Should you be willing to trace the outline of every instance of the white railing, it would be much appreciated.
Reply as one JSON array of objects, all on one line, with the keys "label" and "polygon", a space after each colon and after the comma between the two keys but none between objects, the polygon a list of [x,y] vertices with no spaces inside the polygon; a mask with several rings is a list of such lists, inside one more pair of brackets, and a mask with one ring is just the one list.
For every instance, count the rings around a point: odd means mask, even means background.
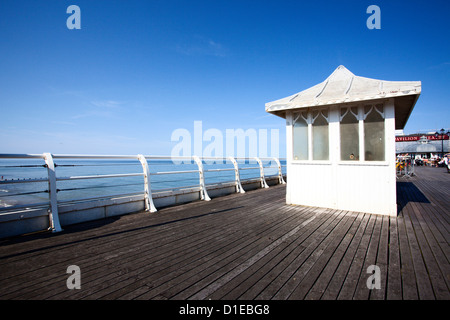
[{"label": "white railing", "polygon": [[[6,199],[13,197],[28,196],[45,193],[48,197],[40,196],[41,201],[32,201],[32,203],[18,203],[0,208],[0,215],[36,208],[47,208],[50,228],[54,233],[62,230],[59,219],[58,206],[66,204],[116,197],[144,195],[145,210],[151,212],[157,211],[153,201],[155,196],[167,194],[181,194],[189,192],[200,192],[200,199],[207,201],[211,200],[207,189],[226,187],[234,187],[236,192],[245,193],[242,183],[256,182],[263,188],[269,188],[265,178],[277,178],[279,184],[285,184],[282,167],[279,158],[223,158],[179,157],[132,155],[85,155],[57,154],[43,153],[45,154],[0,154],[0,161],[4,159],[12,159],[26,161],[32,161],[25,164],[0,162],[0,187],[9,185],[44,184],[45,188],[38,189],[14,188],[13,192],[6,190],[0,194],[0,203]],[[23,177],[15,178],[8,178],[8,170],[21,170],[21,168],[45,168],[46,177],[42,178]],[[77,192],[96,189],[104,190],[110,188],[120,189],[119,194],[110,194],[85,197],[73,197]],[[82,168],[92,167],[95,173],[86,174],[64,175],[64,171],[68,169]],[[119,168],[139,166],[130,172],[106,173],[97,167],[109,167]],[[79,185],[83,181],[91,181],[95,179],[108,180],[116,179],[117,184]],[[178,166],[174,163],[182,164],[184,170],[167,170],[168,166]],[[140,181],[124,181],[124,178],[143,177]],[[265,169],[271,168],[276,174],[266,175]],[[61,197],[61,193],[72,192],[72,196]],[[82,163],[91,160],[103,160],[107,162],[94,162]],[[158,177],[174,177],[168,180],[158,179]],[[158,167],[163,166],[166,170],[159,172]],[[127,188],[131,188],[130,192],[122,192]],[[275,166],[266,164],[274,162]],[[111,162],[120,160],[124,162]],[[220,167],[224,165],[229,167]]]}]

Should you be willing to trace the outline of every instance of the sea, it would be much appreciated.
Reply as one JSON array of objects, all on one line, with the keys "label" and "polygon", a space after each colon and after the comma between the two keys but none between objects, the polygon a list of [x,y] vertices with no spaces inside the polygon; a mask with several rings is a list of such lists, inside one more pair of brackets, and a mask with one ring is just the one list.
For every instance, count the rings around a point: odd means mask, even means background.
[{"label": "sea", "polygon": [[[0,211],[11,209],[16,206],[29,205],[44,203],[49,201],[48,181],[26,182],[30,180],[43,178],[47,179],[48,173],[43,159],[0,159]],[[57,198],[59,202],[140,193],[144,193],[144,176],[132,176],[130,177],[120,177],[85,179],[67,180],[57,181]],[[122,174],[143,173],[142,165],[138,160],[96,159],[55,159],[56,173],[57,178]],[[152,193],[160,192],[168,190],[199,186],[199,176],[198,172],[167,174],[167,172],[186,171],[198,171],[198,166],[194,161],[175,162],[171,160],[156,160],[150,159],[148,163],[150,172],[150,181]],[[214,161],[203,161],[204,175],[206,185],[235,181],[235,173],[233,164],[229,161]],[[241,181],[258,178],[260,173],[258,163],[253,160],[238,161]],[[275,160],[265,160],[263,163],[265,176],[271,176],[278,175],[278,168]],[[281,164],[285,166],[285,161],[280,160]],[[227,171],[217,171],[217,169],[224,169]],[[281,168],[285,174],[285,167]]]}]

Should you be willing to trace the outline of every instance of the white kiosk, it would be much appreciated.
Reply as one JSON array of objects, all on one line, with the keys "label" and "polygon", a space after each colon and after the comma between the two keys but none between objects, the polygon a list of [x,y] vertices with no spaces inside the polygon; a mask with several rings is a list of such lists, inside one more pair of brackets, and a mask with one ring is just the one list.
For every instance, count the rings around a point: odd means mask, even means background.
[{"label": "white kiosk", "polygon": [[421,92],[421,81],[385,81],[356,76],[343,66],[339,66],[325,81],[301,92],[266,104],[266,111],[286,119],[287,155],[287,189],[286,200],[288,204],[312,206],[396,216],[397,212],[396,197],[396,176],[395,129],[403,129]]}]

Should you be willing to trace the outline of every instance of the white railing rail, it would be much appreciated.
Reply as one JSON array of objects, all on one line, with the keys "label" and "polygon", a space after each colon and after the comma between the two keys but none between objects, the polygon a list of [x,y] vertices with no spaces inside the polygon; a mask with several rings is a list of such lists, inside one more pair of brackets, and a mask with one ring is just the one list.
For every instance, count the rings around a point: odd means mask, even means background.
[{"label": "white railing rail", "polygon": [[[41,193],[48,193],[48,201],[41,201],[28,204],[17,204],[6,207],[0,207],[0,215],[6,212],[10,213],[19,210],[37,208],[47,208],[50,228],[54,232],[62,231],[58,211],[58,205],[79,201],[90,201],[108,197],[138,195],[144,194],[145,210],[152,213],[157,211],[153,201],[153,193],[158,193],[176,190],[188,190],[194,192],[200,192],[201,199],[207,201],[211,200],[208,194],[208,188],[217,185],[229,185],[235,187],[236,192],[245,193],[241,182],[259,182],[262,188],[268,188],[266,177],[276,177],[279,184],[284,184],[282,166],[278,158],[236,158],[232,157],[222,158],[191,156],[193,157],[180,157],[133,155],[89,155],[55,154],[46,153],[42,154],[0,154],[0,159],[34,159],[43,160],[42,164],[37,163],[24,165],[0,165],[0,186],[5,185],[36,183],[45,183],[49,186],[47,190],[20,192],[15,192],[8,194],[0,194],[0,205],[2,199],[12,196],[20,196]],[[58,189],[61,183],[71,183],[77,181],[97,179],[124,178],[143,177],[143,189],[139,192],[66,200],[58,198],[58,193],[64,191],[76,191],[99,187],[95,186],[65,188]],[[143,168],[141,172],[60,176],[57,175],[58,167],[71,167],[119,165],[139,165]],[[9,168],[21,168],[42,167],[46,168],[47,178],[34,178],[4,179],[2,169]],[[195,170],[161,171],[150,172],[150,168],[156,167],[157,160],[167,160],[188,163],[194,166]],[[167,188],[158,188],[152,189],[151,182],[151,176],[171,176],[178,177],[189,174],[191,178],[179,178],[175,180],[155,181],[161,183],[176,182],[178,186]],[[131,160],[131,163],[105,164],[90,163],[86,164],[70,164],[58,163],[58,160]],[[227,181],[209,182],[205,174],[218,174],[222,172],[229,173],[233,176],[225,176]],[[277,174],[268,176],[265,175],[265,168],[276,168],[272,166],[264,166],[263,162],[272,162],[276,164]],[[217,163],[230,164],[233,167],[208,169],[204,167]],[[112,186],[117,187],[142,185],[142,181],[138,183],[129,183]],[[177,182],[183,181],[191,181],[197,179],[197,183],[184,185]],[[255,162],[258,166],[245,166],[251,162]],[[251,170],[260,174],[248,174],[246,174]],[[215,179],[221,176],[216,175]],[[240,160],[243,164],[239,165]]]}]

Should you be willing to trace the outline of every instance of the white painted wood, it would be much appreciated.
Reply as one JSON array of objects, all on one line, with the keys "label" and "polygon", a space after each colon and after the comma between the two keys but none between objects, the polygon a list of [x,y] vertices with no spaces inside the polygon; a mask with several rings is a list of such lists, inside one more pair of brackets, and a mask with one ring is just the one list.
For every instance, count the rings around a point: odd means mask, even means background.
[{"label": "white painted wood", "polygon": [[[329,127],[330,161],[298,161],[292,160],[292,147],[287,156],[288,184],[286,199],[287,204],[293,204],[322,207],[395,216],[397,215],[396,196],[395,157],[395,112],[393,100],[387,100],[384,107],[385,123],[385,161],[340,161],[340,129],[339,125],[340,117],[338,108],[331,108],[329,112]],[[361,116],[359,125],[360,131],[360,156],[364,154],[364,123]],[[287,126],[287,145],[292,146],[293,130]],[[359,105],[359,115],[363,114],[363,105]]]},{"label": "white painted wood", "polygon": [[253,158],[256,160],[259,166],[260,172],[261,189],[262,188],[269,188],[265,180],[265,177],[263,165],[261,160],[257,157]]},{"label": "white painted wood", "polygon": [[388,172],[386,172],[386,178],[388,181],[388,202],[390,206],[389,211],[390,216],[397,216],[396,193],[396,162],[395,139],[395,108],[394,99],[392,98],[384,105],[385,127],[385,154],[386,160],[389,164]]},{"label": "white painted wood", "polygon": [[147,160],[146,159],[143,155],[139,154],[137,157],[141,164],[143,169],[144,179],[144,194],[145,206],[145,210],[150,212],[152,213],[157,211],[156,207],[154,205],[152,195],[150,179],[150,173]]},{"label": "white painted wood", "polygon": [[[275,115],[286,118],[287,160],[287,173],[289,177],[287,185],[286,203],[315,206],[373,213],[395,216],[397,214],[396,201],[395,148],[395,129],[403,128],[421,92],[421,81],[387,81],[356,76],[343,66],[339,66],[326,80],[319,84],[295,94],[266,104],[266,111]],[[369,105],[384,117],[384,125],[385,161],[365,161],[365,147],[364,120],[367,114],[364,110],[364,105]],[[340,161],[340,123],[341,118],[339,107],[358,107],[359,148],[359,161]],[[313,151],[314,137],[312,133],[312,124],[311,113],[325,108],[329,109],[329,161],[313,161]],[[308,111],[308,161],[293,161],[293,112]],[[375,104],[383,104],[383,110],[375,108]]]},{"label": "white painted wood", "polygon": [[54,232],[61,232],[62,230],[59,219],[58,210],[57,192],[56,183],[56,179],[55,166],[53,160],[52,154],[48,153],[44,153],[43,155],[47,168],[48,175],[49,195],[50,202],[49,219],[50,228]]},{"label": "white painted wood", "polygon": [[361,105],[358,108],[358,120],[359,140],[359,153],[360,161],[365,161],[365,154],[364,145],[365,147],[364,138],[364,107],[365,106]]},{"label": "white painted wood", "polygon": [[[30,179],[23,179],[2,181],[2,184],[12,183],[16,184],[48,181],[50,198],[47,202],[19,205],[0,209],[0,238],[12,236],[30,232],[41,231],[48,228],[55,232],[62,231],[61,225],[66,225],[140,211],[144,209],[157,211],[155,206],[161,207],[188,202],[200,199],[210,200],[209,192],[215,196],[222,196],[236,191],[236,181],[241,192],[254,189],[261,187],[261,176],[240,181],[238,165],[236,161],[234,169],[217,169],[209,170],[216,172],[234,170],[238,175],[237,180],[231,182],[205,185],[203,165],[200,157],[178,157],[187,160],[195,159],[199,170],[158,172],[152,174],[179,174],[183,172],[194,173],[199,173],[200,185],[187,186],[177,189],[157,189],[152,194],[149,176],[148,160],[172,159],[168,156],[146,156],[140,155],[136,156],[72,155],[54,155],[47,153],[38,155],[30,154],[0,154],[0,158],[44,159],[47,165],[48,173],[48,178]],[[80,199],[64,200],[57,200],[57,181],[67,181],[83,179],[122,177],[127,176],[144,176],[145,188],[145,194],[141,192]],[[56,178],[55,165],[52,159],[139,159],[143,167],[143,173],[82,176],[63,178]],[[266,185],[274,185],[285,180],[279,176],[267,177],[262,175]],[[279,166],[279,172],[281,172],[281,166],[277,158],[275,160]],[[275,159],[266,157],[258,159],[270,160]],[[262,161],[259,166],[254,168],[261,170]],[[225,158],[216,158],[223,161]],[[248,158],[239,158],[245,160]]]},{"label": "white painted wood", "polygon": [[[289,164],[293,162],[293,115],[291,111],[287,111],[286,114],[286,152],[287,150],[286,157],[286,172],[288,178],[291,173],[290,174],[291,167]],[[286,192],[286,203],[288,204],[292,204],[291,198],[291,194],[290,190],[291,188],[290,179],[287,179]]]},{"label": "white painted wood", "polygon": [[201,190],[201,199],[206,201],[210,201],[211,200],[206,189],[204,175],[202,160],[197,156],[194,156],[193,158],[197,165],[199,170],[199,182]]},{"label": "white painted wood", "polygon": [[279,184],[286,184],[286,183],[283,178],[282,169],[281,164],[278,158],[274,157],[273,159],[276,163],[278,168],[278,176]]},{"label": "white painted wood", "polygon": [[308,114],[308,122],[307,120],[308,126],[308,160],[311,161],[313,160],[313,137],[312,120],[312,116],[310,111]]},{"label": "white painted wood", "polygon": [[240,178],[240,174],[238,164],[236,160],[232,157],[231,156],[227,158],[233,163],[235,174],[235,180],[236,192],[239,193],[245,193],[245,191],[242,186],[241,183]]}]

